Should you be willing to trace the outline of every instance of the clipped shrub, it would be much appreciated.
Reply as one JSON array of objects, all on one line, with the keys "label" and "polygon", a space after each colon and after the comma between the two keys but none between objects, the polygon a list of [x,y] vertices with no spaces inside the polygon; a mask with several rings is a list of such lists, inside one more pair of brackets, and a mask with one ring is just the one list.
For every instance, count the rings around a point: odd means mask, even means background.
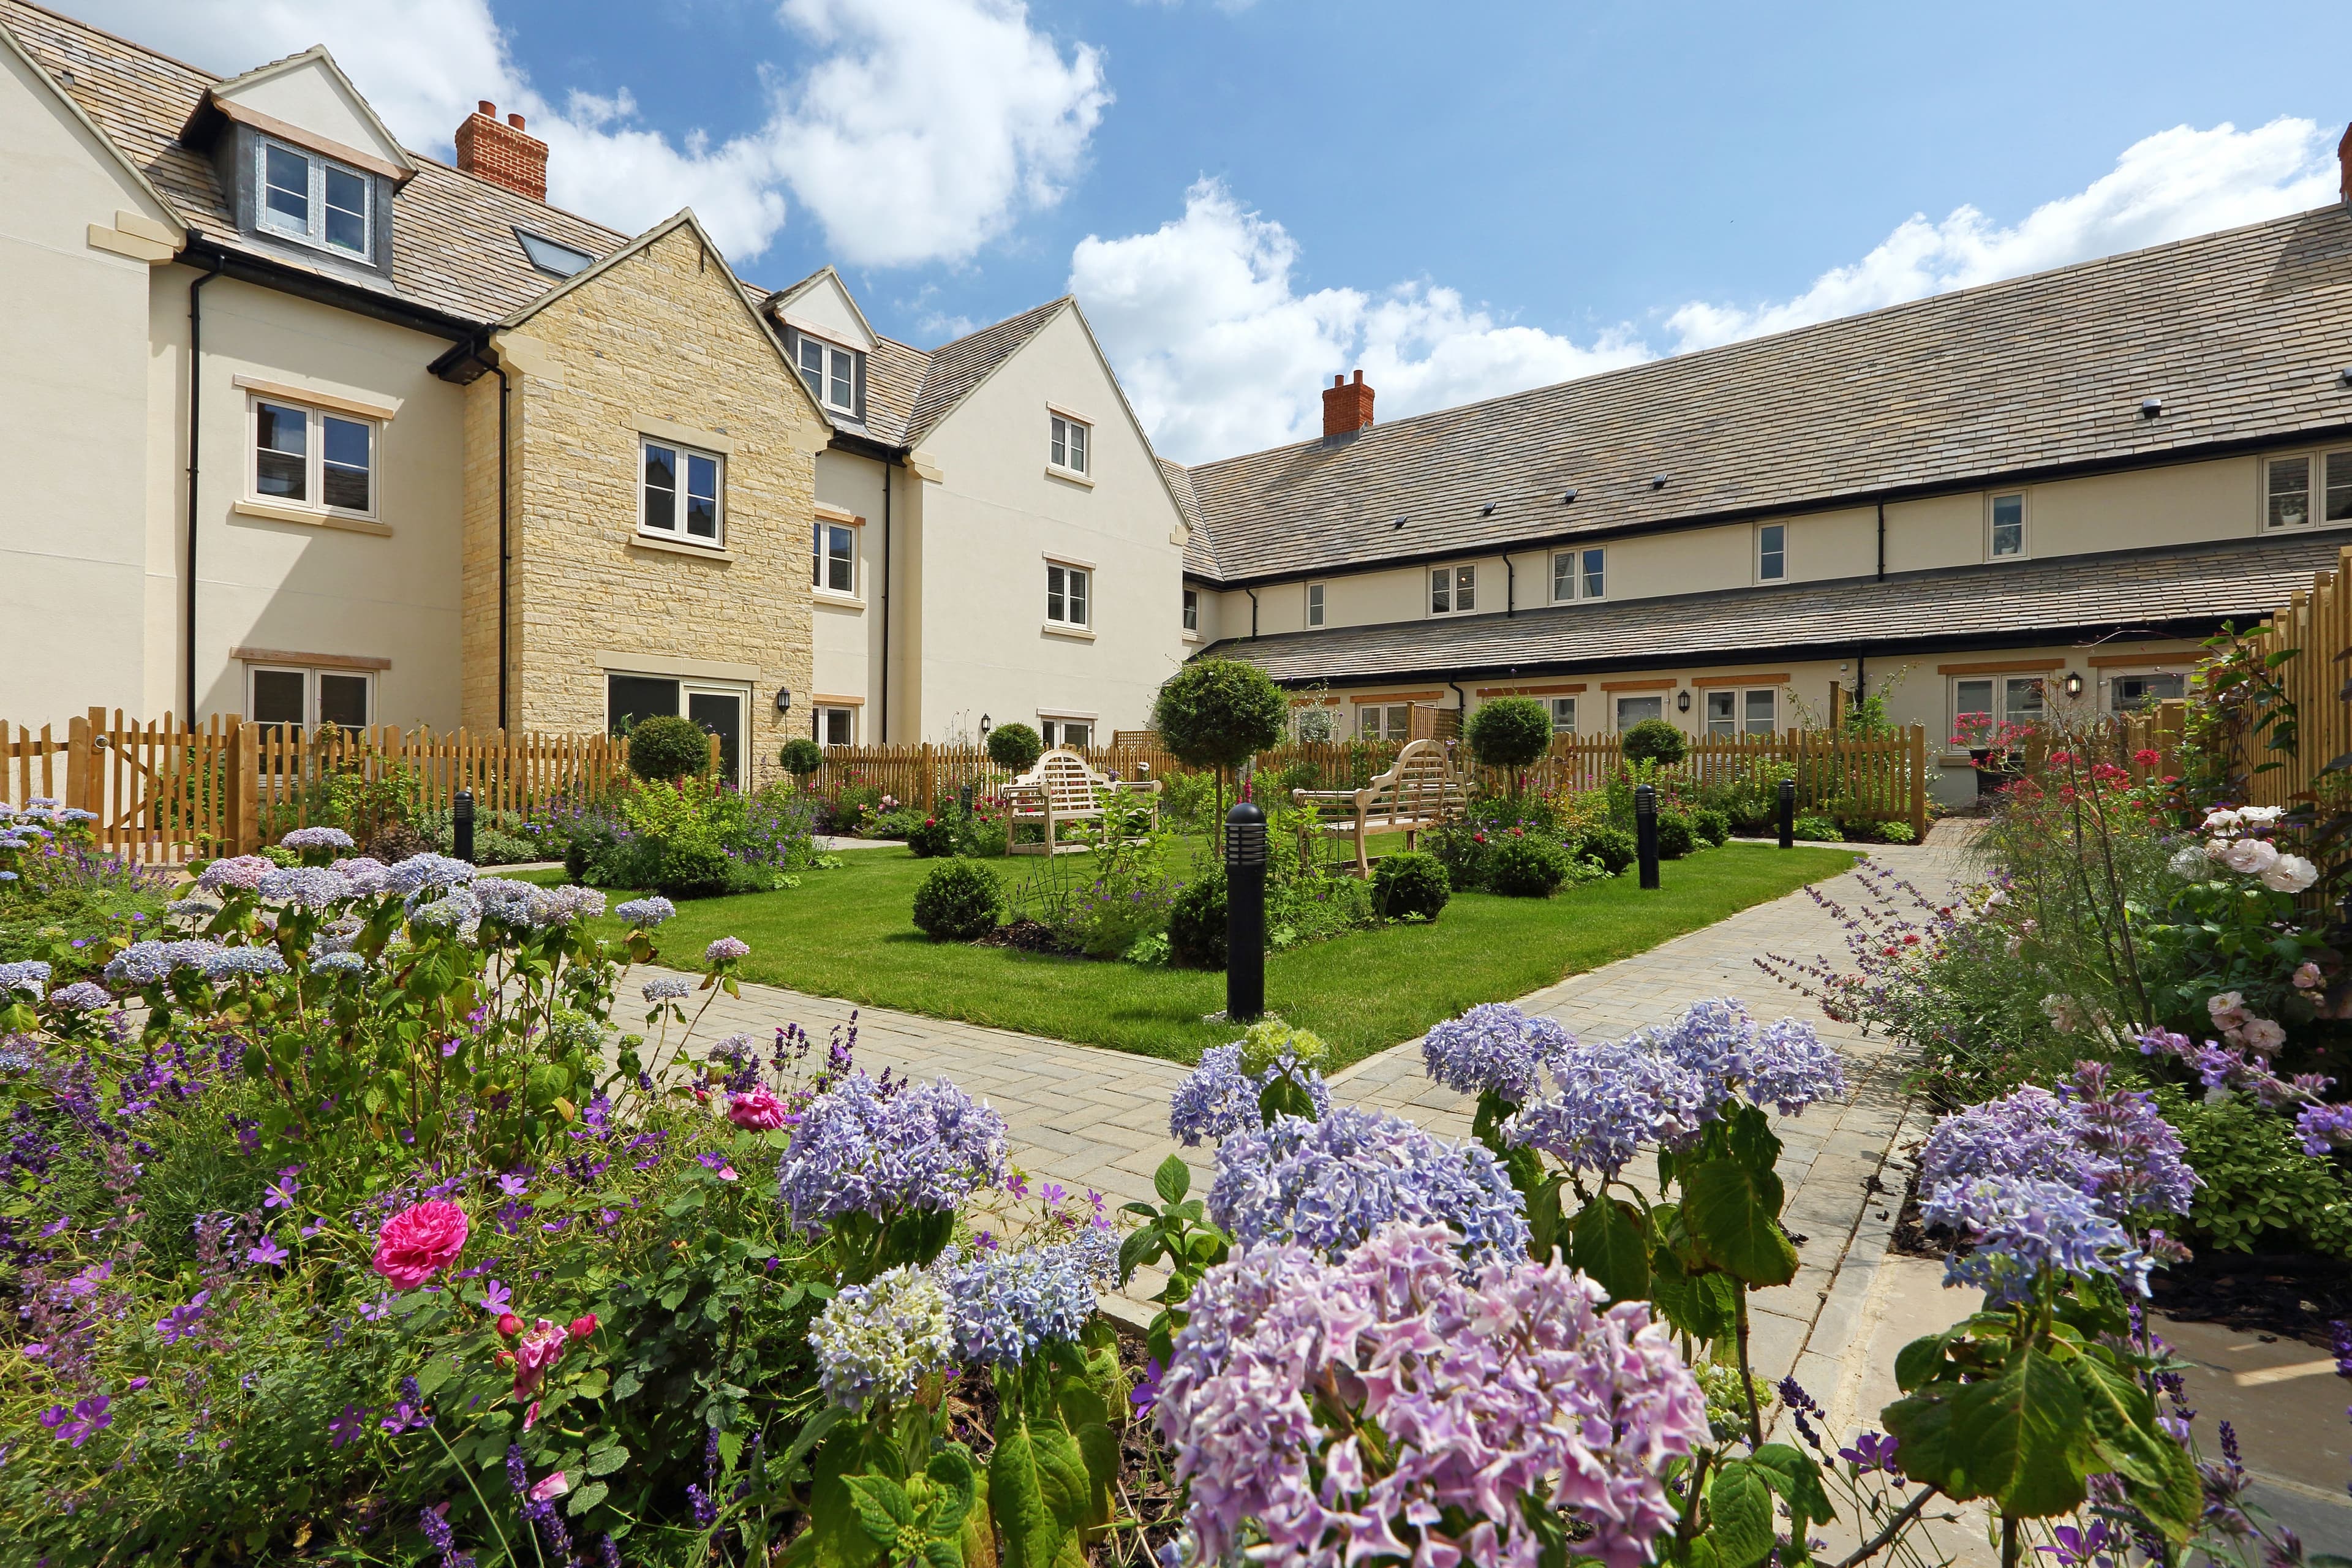
[{"label": "clipped shrub", "polygon": [[1232,659],[1213,658],[1189,661],[1162,685],[1154,701],[1152,722],[1169,753],[1188,765],[1230,772],[1256,753],[1282,743],[1287,730],[1289,705],[1286,694],[1256,666]]},{"label": "clipped shrub", "polygon": [[934,858],[952,856],[958,852],[962,834],[961,822],[953,816],[926,818],[908,827],[905,840],[915,858]]},{"label": "clipped shrub", "polygon": [[1553,895],[1570,872],[1566,852],[1547,837],[1526,835],[1508,835],[1494,843],[1488,858],[1488,883],[1493,892],[1508,897],[1549,898]]},{"label": "clipped shrub", "polygon": [[1638,845],[1632,832],[1612,826],[1601,825],[1585,828],[1575,843],[1575,852],[1579,858],[1594,860],[1612,875],[1622,873],[1633,866],[1638,858]]},{"label": "clipped shrub", "polygon": [[1511,770],[1524,769],[1543,756],[1551,743],[1552,729],[1549,714],[1542,704],[1527,697],[1504,697],[1482,704],[1470,717],[1465,735],[1475,761],[1485,767]]},{"label": "clipped shrub", "polygon": [[1642,721],[1623,732],[1621,742],[1622,753],[1630,761],[1654,761],[1662,766],[1672,766],[1680,763],[1687,752],[1687,738],[1679,728],[1662,718]]},{"label": "clipped shrub", "polygon": [[637,721],[628,731],[628,764],[633,773],[641,780],[667,782],[688,775],[700,775],[709,769],[709,744],[708,733],[687,718],[675,715],[656,715]]},{"label": "clipped shrub", "polygon": [[1795,817],[1792,826],[1793,837],[1799,840],[1813,840],[1832,842],[1843,841],[1845,837],[1835,821],[1828,817],[1812,815],[1801,815]]},{"label": "clipped shrub", "polygon": [[824,751],[814,739],[803,736],[788,740],[780,749],[778,761],[784,772],[802,781],[816,773],[823,765]]},{"label": "clipped shrub", "polygon": [[975,861],[961,858],[950,859],[929,873],[918,889],[913,904],[913,922],[935,942],[973,942],[994,929],[1005,904],[1004,889],[993,870]]},{"label": "clipped shrub", "polygon": [[654,891],[673,898],[715,897],[735,889],[735,863],[717,842],[706,838],[686,837],[664,842],[643,838],[634,841],[646,850],[638,877],[628,879]]},{"label": "clipped shrub", "polygon": [[1222,971],[1227,964],[1228,944],[1226,884],[1222,871],[1212,871],[1180,889],[1171,908],[1168,931],[1171,961],[1178,965]]},{"label": "clipped shrub", "polygon": [[1675,809],[1667,809],[1657,812],[1656,820],[1659,858],[1664,859],[1679,859],[1690,854],[1696,846],[1696,833],[1692,818],[1687,813]]},{"label": "clipped shrub", "polygon": [[1017,773],[1024,772],[1034,765],[1045,749],[1041,736],[1032,726],[1016,721],[996,726],[989,734],[985,748],[990,758],[997,766]]},{"label": "clipped shrub", "polygon": [[1732,828],[1731,819],[1726,812],[1709,807],[1701,806],[1693,809],[1689,814],[1692,825],[1696,833],[1710,845],[1720,846],[1729,838]]},{"label": "clipped shrub", "polygon": [[1373,868],[1373,893],[1375,905],[1383,918],[1397,919],[1410,916],[1433,920],[1450,899],[1452,886],[1445,868],[1434,855],[1423,852],[1404,852],[1383,857]]}]

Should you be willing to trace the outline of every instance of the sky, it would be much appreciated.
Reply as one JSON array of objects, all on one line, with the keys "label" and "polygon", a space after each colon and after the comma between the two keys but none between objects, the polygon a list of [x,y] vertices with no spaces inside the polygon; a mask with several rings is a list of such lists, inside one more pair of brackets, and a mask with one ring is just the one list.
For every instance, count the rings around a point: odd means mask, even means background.
[{"label": "sky", "polygon": [[775,287],[835,263],[879,331],[926,348],[1066,291],[1077,296],[1158,450],[1191,463],[1316,435],[1329,374],[1363,368],[1385,420],[2310,207],[2336,199],[2352,9],[2340,3],[1978,1],[1963,7],[1822,4],[1392,4],[1386,0],[48,0],[78,16],[226,74],[323,42],[404,143],[439,157],[477,99],[522,111],[551,145],[551,199],[631,233],[691,205],[742,276]]}]

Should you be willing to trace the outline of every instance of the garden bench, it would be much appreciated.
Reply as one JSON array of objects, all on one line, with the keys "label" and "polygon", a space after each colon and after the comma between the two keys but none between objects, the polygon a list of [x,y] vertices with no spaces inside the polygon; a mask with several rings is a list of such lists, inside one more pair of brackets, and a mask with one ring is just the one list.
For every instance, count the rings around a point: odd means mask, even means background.
[{"label": "garden bench", "polygon": [[[1003,792],[1009,807],[1005,855],[1080,852],[1087,846],[1057,841],[1061,823],[1103,820],[1105,801],[1114,791],[1141,795],[1149,800],[1155,825],[1160,781],[1119,781],[1095,771],[1076,750],[1058,746],[1043,753],[1029,772],[1016,778]],[[1034,844],[1019,843],[1018,826],[1028,824],[1043,826],[1043,840]]]},{"label": "garden bench", "polygon": [[1332,807],[1343,813],[1337,820],[1318,821],[1311,830],[1352,837],[1358,876],[1369,876],[1368,836],[1374,832],[1404,831],[1409,850],[1416,847],[1419,833],[1440,826],[1464,811],[1472,795],[1471,780],[1453,764],[1445,742],[1423,738],[1405,744],[1390,768],[1360,789],[1339,791],[1293,790],[1293,802],[1300,806]]}]

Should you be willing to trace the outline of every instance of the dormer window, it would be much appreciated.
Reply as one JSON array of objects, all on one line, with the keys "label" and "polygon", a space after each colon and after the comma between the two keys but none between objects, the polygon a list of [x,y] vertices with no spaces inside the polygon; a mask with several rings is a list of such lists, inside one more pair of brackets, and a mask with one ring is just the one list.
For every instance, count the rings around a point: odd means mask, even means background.
[{"label": "dormer window", "polygon": [[530,232],[517,228],[515,232],[520,245],[533,267],[541,271],[559,278],[570,278],[585,269],[594,259],[591,255]]},{"label": "dormer window", "polygon": [[803,333],[799,341],[799,366],[803,381],[820,403],[830,409],[854,414],[856,407],[856,354],[851,351]]},{"label": "dormer window", "polygon": [[370,177],[313,153],[266,137],[255,137],[260,199],[257,205],[257,222],[261,230],[365,260],[373,258]]}]

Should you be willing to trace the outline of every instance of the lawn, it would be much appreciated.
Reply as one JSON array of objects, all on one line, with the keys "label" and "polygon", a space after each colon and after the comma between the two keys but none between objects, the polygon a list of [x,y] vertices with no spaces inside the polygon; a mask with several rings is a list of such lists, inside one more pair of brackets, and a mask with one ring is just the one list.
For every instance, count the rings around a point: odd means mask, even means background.
[{"label": "lawn", "polygon": [[[709,940],[731,933],[751,944],[743,978],[801,991],[1187,1061],[1234,1032],[1202,1018],[1224,1005],[1222,973],[1048,956],[929,941],[911,926],[915,887],[933,865],[895,847],[844,852],[842,869],[809,873],[793,890],[690,901],[657,934],[657,946],[690,969]],[[1571,974],[1598,967],[1848,868],[1853,853],[1735,843],[1662,866],[1662,889],[1644,893],[1632,875],[1575,887],[1547,901],[1459,892],[1435,922],[1360,931],[1268,957],[1266,986],[1269,1009],[1326,1038],[1340,1066],[1415,1036],[1476,1003],[1516,998]],[[1011,888],[1034,864],[996,865]]]}]

